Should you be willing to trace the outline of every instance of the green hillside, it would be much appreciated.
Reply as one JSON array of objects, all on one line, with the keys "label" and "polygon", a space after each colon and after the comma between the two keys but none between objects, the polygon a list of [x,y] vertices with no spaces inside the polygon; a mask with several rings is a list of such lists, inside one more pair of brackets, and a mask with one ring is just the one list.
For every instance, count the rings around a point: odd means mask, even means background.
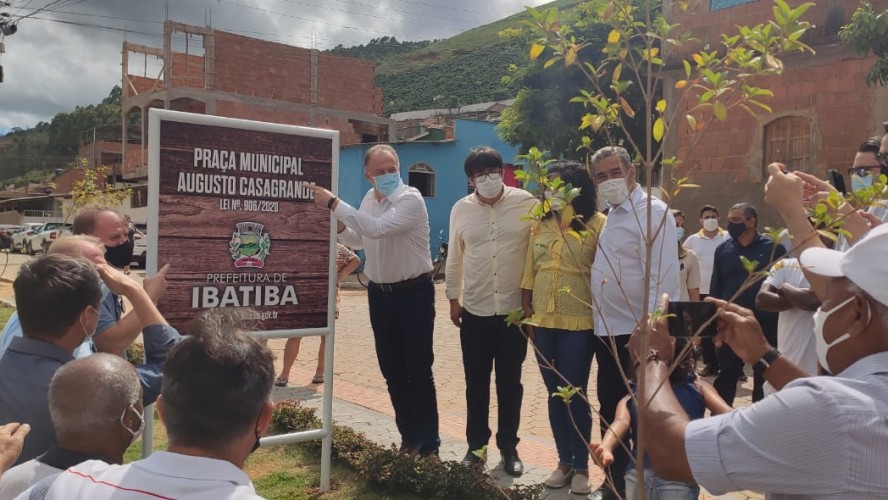
[{"label": "green hillside", "polygon": [[[527,57],[520,43],[504,40],[498,35],[502,30],[521,27],[521,21],[531,18],[525,11],[489,24],[478,27],[450,38],[432,43],[425,47],[396,57],[382,59],[376,69],[376,85],[384,90],[383,107],[385,113],[390,113],[422,109],[449,107],[509,98],[514,96],[518,90],[502,83],[502,78],[511,64],[519,65],[526,62]],[[556,6],[562,10],[578,5],[582,0],[557,0],[540,8]]]}]

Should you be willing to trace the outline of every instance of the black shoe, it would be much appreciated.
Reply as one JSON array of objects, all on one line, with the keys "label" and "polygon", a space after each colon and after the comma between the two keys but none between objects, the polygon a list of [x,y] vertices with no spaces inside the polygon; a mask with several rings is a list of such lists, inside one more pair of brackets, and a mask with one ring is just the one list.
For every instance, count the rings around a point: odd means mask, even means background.
[{"label": "black shoe", "polygon": [[462,460],[461,464],[468,467],[478,468],[482,468],[484,464],[485,460],[475,454],[470,449]]},{"label": "black shoe", "polygon": [[505,452],[507,451],[501,451],[501,454],[503,462],[504,471],[508,474],[515,477],[520,477],[524,471],[524,467],[516,451]]},{"label": "black shoe", "polygon": [[743,373],[738,377],[738,381],[741,382],[747,382],[748,378],[748,376],[744,373]]},{"label": "black shoe", "polygon": [[602,485],[597,489],[593,491],[588,495],[587,500],[618,500],[624,495],[615,495],[611,489],[604,485]]}]

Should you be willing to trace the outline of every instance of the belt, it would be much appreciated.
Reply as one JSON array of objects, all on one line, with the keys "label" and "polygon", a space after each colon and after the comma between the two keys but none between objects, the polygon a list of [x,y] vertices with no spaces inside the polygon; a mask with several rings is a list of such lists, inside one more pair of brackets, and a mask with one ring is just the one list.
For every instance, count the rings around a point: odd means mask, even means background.
[{"label": "belt", "polygon": [[406,289],[431,279],[433,275],[433,272],[427,272],[416,277],[393,283],[378,283],[370,281],[369,285],[374,288],[386,292],[392,292]]}]

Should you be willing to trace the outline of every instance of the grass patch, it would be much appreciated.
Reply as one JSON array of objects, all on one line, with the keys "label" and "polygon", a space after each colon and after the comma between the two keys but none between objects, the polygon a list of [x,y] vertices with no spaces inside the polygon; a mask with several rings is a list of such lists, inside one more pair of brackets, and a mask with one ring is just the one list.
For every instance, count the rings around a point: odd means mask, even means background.
[{"label": "grass patch", "polygon": [[13,312],[15,311],[15,308],[4,304],[0,304],[0,325],[5,326]]}]

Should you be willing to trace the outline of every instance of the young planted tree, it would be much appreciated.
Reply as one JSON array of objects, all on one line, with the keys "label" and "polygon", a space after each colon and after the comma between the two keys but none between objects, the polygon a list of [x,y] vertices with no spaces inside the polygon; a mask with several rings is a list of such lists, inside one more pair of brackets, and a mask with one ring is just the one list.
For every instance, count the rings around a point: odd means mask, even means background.
[{"label": "young planted tree", "polygon": [[878,13],[872,4],[868,2],[863,4],[853,13],[850,23],[842,28],[840,32],[841,40],[850,46],[861,56],[867,56],[871,53],[876,56],[876,60],[866,78],[867,84],[871,86],[877,85],[884,86],[888,85],[888,9]]},{"label": "young planted tree", "polygon": [[66,204],[65,221],[84,207],[91,205],[98,205],[116,208],[122,205],[124,200],[133,194],[131,189],[120,189],[106,182],[111,168],[104,166],[99,166],[89,169],[87,159],[81,159],[80,161],[83,178],[74,182],[72,187],[70,204]]},{"label": "young planted tree", "polygon": [[[557,9],[528,9],[533,19],[527,23],[535,39],[528,52],[530,61],[543,60],[546,68],[557,66],[581,73],[587,87],[570,101],[586,109],[577,128],[592,133],[582,137],[579,149],[590,155],[595,143],[590,135],[602,136],[610,145],[622,145],[630,151],[644,176],[644,186],[655,186],[655,172],[664,166],[671,175],[663,184],[665,202],[684,189],[697,187],[687,181],[687,169],[677,156],[664,157],[664,141],[683,123],[687,123],[694,137],[688,155],[712,123],[726,120],[731,113],[770,113],[767,99],[773,95],[763,84],[767,76],[778,74],[783,70],[782,56],[791,52],[814,52],[800,40],[811,26],[801,18],[813,4],[806,3],[792,9],[784,0],[775,0],[772,20],[753,26],[738,26],[734,34],[724,34],[717,47],[691,50],[686,60],[676,55],[676,49],[686,50],[701,45],[692,34],[682,28],[682,19],[694,10],[688,0],[667,3],[657,0],[610,0],[602,7],[593,11],[594,21],[609,26],[600,56],[584,57],[584,52],[597,46],[578,34]],[[520,178],[537,190],[568,202],[576,195],[572,187],[548,179],[546,155],[537,149],[531,149],[525,159],[529,165]],[[660,257],[654,247],[654,239],[665,230],[668,215],[652,220],[652,196],[649,191],[645,213],[635,213],[644,242],[644,297],[652,294],[651,263]],[[647,300],[639,304],[625,303],[639,320],[638,331],[643,341],[639,354],[647,352],[651,323],[666,313],[652,310]],[[643,461],[646,434],[643,422],[638,423],[636,464],[641,495],[644,491]],[[572,397],[586,397],[564,380],[566,386],[553,396],[569,402]],[[553,205],[545,201],[531,216],[539,221]],[[760,278],[754,271],[757,263],[748,263],[749,276],[747,288]],[[664,88],[663,83],[668,73],[680,75],[672,88]],[[511,321],[524,325],[528,322],[518,310],[509,317]],[[580,301],[591,295],[579,291],[561,290]],[[586,306],[597,315],[608,315],[593,301]],[[645,379],[640,372],[636,382],[639,394],[644,393]],[[563,238],[576,237],[565,223]],[[561,219],[575,217],[569,210],[562,210]],[[626,96],[633,91],[641,98],[630,100]],[[611,343],[611,354],[616,356],[616,346]],[[635,401],[640,408],[646,401]],[[626,373],[622,382],[628,384]]]}]

